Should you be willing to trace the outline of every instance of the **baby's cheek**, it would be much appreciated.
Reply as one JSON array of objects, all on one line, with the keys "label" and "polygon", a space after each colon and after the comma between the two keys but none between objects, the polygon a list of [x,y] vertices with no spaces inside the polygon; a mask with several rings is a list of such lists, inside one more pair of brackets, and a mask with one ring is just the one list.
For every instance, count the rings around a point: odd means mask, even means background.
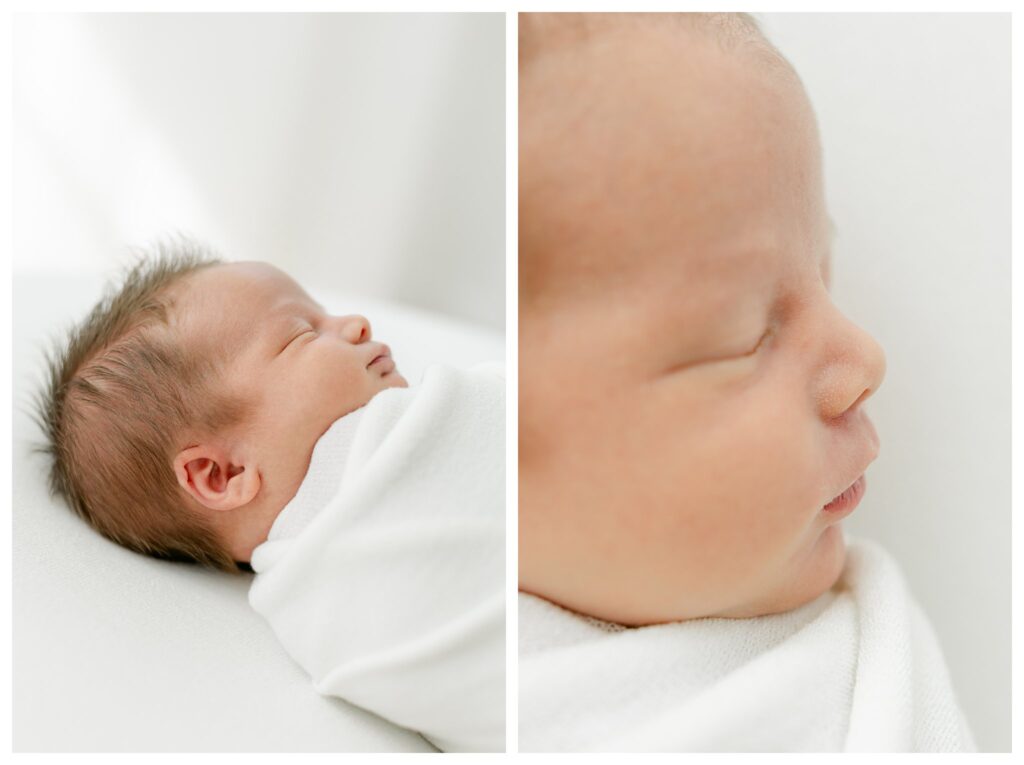
[{"label": "baby's cheek", "polygon": [[777,402],[774,406],[760,407],[743,420],[747,427],[737,433],[737,451],[742,450],[743,467],[737,469],[738,475],[734,485],[736,506],[741,509],[749,530],[742,538],[751,549],[751,554],[763,559],[774,558],[785,555],[802,541],[817,512],[817,501],[815,493],[818,457],[811,430],[807,428],[801,412],[787,409]]},{"label": "baby's cheek", "polygon": [[766,408],[750,404],[721,410],[718,425],[703,432],[699,444],[689,445],[687,481],[693,535],[702,537],[705,553],[748,561],[752,567],[788,548],[809,524],[808,461],[809,445],[799,426],[799,417],[776,400],[774,406]]}]

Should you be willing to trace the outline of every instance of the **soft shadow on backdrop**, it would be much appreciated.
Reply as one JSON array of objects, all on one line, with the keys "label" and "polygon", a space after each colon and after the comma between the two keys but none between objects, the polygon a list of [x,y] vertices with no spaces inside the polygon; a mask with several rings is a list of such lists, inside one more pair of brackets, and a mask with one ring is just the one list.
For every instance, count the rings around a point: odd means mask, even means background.
[{"label": "soft shadow on backdrop", "polygon": [[834,254],[833,294],[838,305],[879,340],[887,353],[887,378],[867,406],[881,438],[881,455],[868,472],[869,490],[858,511],[845,522],[851,532],[880,541],[900,561],[912,589],[934,624],[952,672],[952,679],[981,751],[1010,751],[1011,568],[1010,507],[1010,14],[832,14],[754,13],[771,39],[795,66],[815,107],[823,142],[825,179],[831,214],[840,230]]},{"label": "soft shadow on backdrop", "polygon": [[505,212],[504,14],[21,14],[14,22],[15,270],[111,270],[125,259],[125,245],[142,245],[168,230],[182,230],[210,242],[229,258],[266,260],[286,270],[299,281],[395,300],[503,329]]}]

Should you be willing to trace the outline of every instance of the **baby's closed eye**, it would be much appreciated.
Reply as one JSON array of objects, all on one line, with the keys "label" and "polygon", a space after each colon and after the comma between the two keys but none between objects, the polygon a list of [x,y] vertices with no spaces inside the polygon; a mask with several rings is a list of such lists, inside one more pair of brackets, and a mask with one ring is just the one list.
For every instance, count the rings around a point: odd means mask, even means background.
[{"label": "baby's closed eye", "polygon": [[282,349],[282,352],[298,340],[308,335],[314,336],[319,333],[312,327],[307,325],[305,328],[292,335]]},{"label": "baby's closed eye", "polygon": [[[733,364],[739,362],[748,362],[758,355],[772,334],[772,327],[768,326],[760,335],[756,341],[747,345],[748,350],[735,350],[731,348],[720,352],[715,352],[682,361],[676,361],[662,372],[666,375],[672,375],[682,372],[715,367],[725,364]],[[734,348],[740,346],[729,343]]]},{"label": "baby's closed eye", "polygon": [[772,332],[772,329],[769,325],[761,335],[752,349],[742,354],[741,357],[749,357],[755,355],[765,344]]}]

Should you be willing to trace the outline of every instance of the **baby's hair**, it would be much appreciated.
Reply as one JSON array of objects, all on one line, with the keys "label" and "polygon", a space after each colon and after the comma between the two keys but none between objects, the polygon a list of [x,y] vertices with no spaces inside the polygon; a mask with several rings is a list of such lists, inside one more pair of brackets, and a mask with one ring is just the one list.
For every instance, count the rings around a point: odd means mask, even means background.
[{"label": "baby's hair", "polygon": [[239,568],[210,524],[189,508],[172,469],[173,455],[183,446],[175,441],[195,426],[214,431],[237,423],[245,413],[239,402],[224,399],[212,384],[218,370],[218,361],[185,346],[168,321],[175,303],[170,289],[191,274],[222,262],[204,247],[182,236],[156,245],[125,271],[119,287],[109,288],[87,317],[46,353],[47,373],[44,389],[36,397],[36,417],[47,439],[39,449],[51,457],[49,484],[51,495],[62,497],[76,513],[107,538],[140,553],[167,560],[188,561],[237,574]]}]

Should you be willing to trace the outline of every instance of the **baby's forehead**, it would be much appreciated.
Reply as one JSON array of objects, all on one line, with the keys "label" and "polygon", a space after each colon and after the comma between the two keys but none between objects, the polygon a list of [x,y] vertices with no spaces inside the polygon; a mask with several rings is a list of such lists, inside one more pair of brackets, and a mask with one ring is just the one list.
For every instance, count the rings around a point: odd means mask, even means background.
[{"label": "baby's forehead", "polygon": [[279,269],[265,262],[253,261],[240,261],[214,265],[192,274],[175,287],[169,296],[172,307],[169,318],[169,330],[196,347],[223,347],[229,345],[240,348],[257,337],[256,328],[269,327],[287,314],[319,308],[317,304],[294,279]]},{"label": "baby's forehead", "polygon": [[761,72],[755,65],[710,46],[690,46],[663,34],[646,47],[625,51],[625,38],[617,37],[605,46],[588,48],[587,60],[534,71],[536,91],[521,97],[520,142],[520,292],[529,302],[535,295],[553,299],[549,289],[598,291],[601,286],[653,280],[656,286],[701,284],[703,275],[747,280],[766,265],[754,254],[809,239],[817,214],[820,174],[816,128],[800,83]]},{"label": "baby's forehead", "polygon": [[189,310],[223,310],[226,300],[231,300],[233,309],[256,305],[267,308],[286,301],[311,301],[304,288],[283,271],[268,263],[257,261],[239,261],[216,265],[196,274],[184,284],[179,297],[189,304]]}]

